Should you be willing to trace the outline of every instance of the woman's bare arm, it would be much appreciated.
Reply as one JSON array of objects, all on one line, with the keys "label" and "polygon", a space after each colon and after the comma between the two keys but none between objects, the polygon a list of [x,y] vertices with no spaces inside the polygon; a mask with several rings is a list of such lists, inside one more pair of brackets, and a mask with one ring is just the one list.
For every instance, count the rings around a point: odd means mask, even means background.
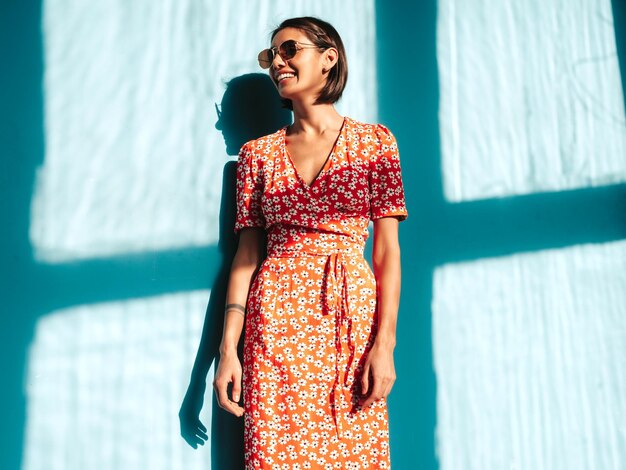
[{"label": "woman's bare arm", "polygon": [[[237,250],[232,263],[226,296],[226,305],[237,305],[245,309],[249,289],[252,279],[262,260],[264,233],[262,229],[252,228],[246,228],[241,231]],[[220,353],[236,350],[243,326],[244,312],[235,308],[229,308],[225,316],[223,335],[220,347]]]},{"label": "woman's bare arm", "polygon": [[398,220],[394,217],[384,217],[374,220],[374,233],[372,259],[373,263],[373,268],[377,283],[377,292],[379,315],[379,323],[376,341],[395,348],[397,316],[399,305],[401,281],[400,247],[398,237]]},{"label": "woman's bare arm", "polygon": [[[398,239],[398,220],[393,217],[385,217],[374,220],[374,235],[372,261],[376,282],[378,317],[378,328],[375,342],[368,354],[361,379],[362,395],[360,402],[364,408],[389,394],[396,378],[393,355],[396,342],[396,328],[400,294],[401,269],[400,264],[400,249]],[[370,384],[370,374],[372,379]]]},{"label": "woman's bare arm", "polygon": [[[237,355],[237,348],[244,323],[244,311],[252,280],[262,261],[263,246],[265,239],[264,230],[257,228],[246,228],[241,231],[237,250],[232,263],[226,295],[226,302],[227,310],[225,314],[222,340],[219,348],[220,354],[220,363],[214,379],[213,385],[217,394],[218,402],[221,407],[238,416],[243,415],[243,408],[237,404],[240,398],[242,373],[240,362]],[[233,385],[232,392],[233,397],[232,402],[227,396],[227,386],[231,381]]]}]

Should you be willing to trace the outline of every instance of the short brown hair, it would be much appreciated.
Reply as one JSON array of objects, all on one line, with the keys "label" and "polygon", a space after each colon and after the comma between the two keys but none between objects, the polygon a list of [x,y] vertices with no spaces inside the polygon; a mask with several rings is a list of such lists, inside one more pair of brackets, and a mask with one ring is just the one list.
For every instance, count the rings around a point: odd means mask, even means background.
[{"label": "short brown hair", "polygon": [[[335,103],[339,100],[347,83],[348,75],[348,66],[344,46],[340,36],[334,27],[329,23],[315,17],[306,16],[287,19],[272,31],[270,41],[273,40],[276,34],[283,29],[288,28],[293,28],[301,30],[311,41],[315,45],[325,49],[332,47],[338,50],[338,58],[337,62],[328,73],[327,81],[324,87],[314,103],[315,104]],[[284,107],[293,111],[292,100],[280,98]]]}]

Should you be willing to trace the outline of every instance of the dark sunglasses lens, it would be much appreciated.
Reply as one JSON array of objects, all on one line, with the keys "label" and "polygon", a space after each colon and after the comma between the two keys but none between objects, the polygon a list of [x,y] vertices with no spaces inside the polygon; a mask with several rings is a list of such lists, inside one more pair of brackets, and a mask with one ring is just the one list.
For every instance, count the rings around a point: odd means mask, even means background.
[{"label": "dark sunglasses lens", "polygon": [[260,67],[265,69],[270,67],[271,63],[272,63],[273,55],[272,51],[269,49],[265,49],[258,54],[258,60]]},{"label": "dark sunglasses lens", "polygon": [[280,52],[281,56],[286,60],[293,58],[297,52],[297,48],[295,40],[287,40],[281,44],[280,48]]}]

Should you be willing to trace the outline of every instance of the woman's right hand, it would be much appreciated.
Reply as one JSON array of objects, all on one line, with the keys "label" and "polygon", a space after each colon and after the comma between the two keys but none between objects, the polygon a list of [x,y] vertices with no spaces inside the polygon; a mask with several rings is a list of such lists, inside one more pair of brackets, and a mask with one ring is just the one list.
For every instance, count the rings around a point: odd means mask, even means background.
[{"label": "woman's right hand", "polygon": [[[242,366],[238,358],[236,348],[232,350],[221,354],[219,365],[214,378],[213,385],[219,406],[229,412],[239,417],[244,414],[244,409],[238,404],[241,394]],[[229,385],[232,381],[232,401],[228,396],[227,390]]]}]

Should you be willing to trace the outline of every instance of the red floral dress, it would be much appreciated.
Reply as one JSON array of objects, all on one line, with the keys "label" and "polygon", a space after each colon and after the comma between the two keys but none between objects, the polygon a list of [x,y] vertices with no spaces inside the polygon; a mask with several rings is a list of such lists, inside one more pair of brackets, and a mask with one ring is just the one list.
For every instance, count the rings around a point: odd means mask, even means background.
[{"label": "red floral dress", "polygon": [[364,362],[376,336],[378,319],[376,280],[363,254],[370,220],[391,216],[404,220],[407,216],[397,143],[392,133],[383,125],[362,123],[345,116],[339,136],[322,170],[309,187],[298,174],[285,146],[286,126],[272,134],[247,142],[240,150],[237,167],[237,209],[235,233],[246,227],[263,227],[267,232],[267,254],[250,286],[245,323],[243,371],[244,441],[246,469],[296,470],[301,469],[389,469],[390,459],[387,403],[384,397],[365,408],[359,407],[360,379]]}]

